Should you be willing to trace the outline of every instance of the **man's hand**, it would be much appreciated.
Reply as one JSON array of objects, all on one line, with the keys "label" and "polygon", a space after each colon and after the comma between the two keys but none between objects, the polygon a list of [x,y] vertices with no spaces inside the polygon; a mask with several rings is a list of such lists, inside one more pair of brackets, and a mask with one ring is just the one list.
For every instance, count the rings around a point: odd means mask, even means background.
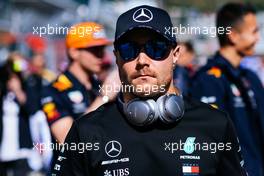
[{"label": "man's hand", "polygon": [[[100,106],[103,104],[109,101],[113,101],[116,97],[119,89],[120,89],[121,82],[119,77],[118,70],[113,70],[107,77],[102,85],[100,91],[99,89],[100,96],[96,97],[96,98],[93,102],[88,108],[86,112],[88,113],[95,110]],[[105,98],[107,98],[107,101],[106,100]]]},{"label": "man's hand", "polygon": [[118,70],[116,69],[117,70],[113,70],[107,77],[104,82],[102,86],[102,90],[101,88],[100,93],[103,96],[107,96],[109,97],[109,101],[113,101],[116,97],[117,93],[119,92],[118,90],[120,89],[121,83],[119,76]]}]

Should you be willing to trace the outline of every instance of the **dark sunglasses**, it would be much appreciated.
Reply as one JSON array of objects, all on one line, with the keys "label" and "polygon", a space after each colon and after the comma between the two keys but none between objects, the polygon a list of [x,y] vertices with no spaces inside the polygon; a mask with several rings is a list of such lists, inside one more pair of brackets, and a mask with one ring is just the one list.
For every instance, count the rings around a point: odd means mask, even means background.
[{"label": "dark sunglasses", "polygon": [[162,60],[167,57],[170,51],[173,47],[174,46],[172,43],[164,41],[159,41],[156,40],[152,41],[147,41],[145,44],[141,45],[134,42],[128,42],[117,44],[115,47],[116,51],[118,51],[121,58],[125,61],[129,61],[134,59],[138,56],[142,49],[143,48],[145,53],[152,59],[155,60]]},{"label": "dark sunglasses", "polygon": [[105,54],[105,46],[94,46],[96,47],[83,48],[79,48],[79,50],[86,51],[91,53],[97,57],[99,58],[103,58]]}]

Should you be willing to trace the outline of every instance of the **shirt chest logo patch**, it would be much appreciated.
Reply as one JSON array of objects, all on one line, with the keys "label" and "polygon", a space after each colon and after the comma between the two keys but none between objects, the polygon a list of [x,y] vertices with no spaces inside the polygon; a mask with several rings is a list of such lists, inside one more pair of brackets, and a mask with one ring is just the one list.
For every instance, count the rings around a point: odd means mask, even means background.
[{"label": "shirt chest logo patch", "polygon": [[233,94],[238,97],[239,96],[241,96],[241,94],[238,88],[233,84],[231,84],[231,89]]},{"label": "shirt chest logo patch", "polygon": [[86,111],[87,107],[85,103],[80,103],[76,104],[73,104],[72,108],[73,106],[73,112],[77,114],[82,113],[84,113]]},{"label": "shirt chest logo patch", "polygon": [[196,155],[189,155],[194,153],[193,152],[196,150],[195,145],[195,141],[196,137],[188,137],[185,142],[183,148],[184,152],[188,155],[180,155],[180,159],[186,160],[184,159],[191,160],[200,160],[200,156]]},{"label": "shirt chest logo patch", "polygon": [[108,165],[120,163],[124,163],[129,162],[129,158],[128,157],[122,158],[117,158],[122,152],[122,147],[121,143],[116,140],[110,140],[112,141],[108,141],[105,146],[105,152],[108,157],[112,159],[108,160],[106,160],[102,161],[101,165]]},{"label": "shirt chest logo patch", "polygon": [[206,72],[208,73],[206,74],[211,75],[217,78],[220,78],[222,74],[222,71],[217,67],[212,67],[211,69]]},{"label": "shirt chest logo patch", "polygon": [[121,154],[122,148],[121,144],[117,141],[110,141],[106,144],[105,149],[105,151],[108,156],[111,157],[115,157],[119,156],[120,152]]},{"label": "shirt chest logo patch", "polygon": [[184,149],[185,153],[190,154],[192,154],[193,153],[195,149],[194,142],[196,138],[194,137],[188,137],[185,142],[184,147]]},{"label": "shirt chest logo patch", "polygon": [[233,106],[236,108],[241,108],[245,107],[244,101],[243,100],[241,96],[241,94],[239,90],[236,85],[232,84],[231,85],[230,87],[233,94],[234,95],[233,100]]},{"label": "shirt chest logo patch", "polygon": [[109,170],[105,170],[104,172],[104,176],[128,176],[129,174],[129,168],[119,168],[121,169]]},{"label": "shirt chest logo patch", "polygon": [[199,165],[197,164],[183,164],[182,169],[183,175],[187,175],[185,176],[190,175],[194,175],[192,176],[196,175],[199,175],[200,171]]},{"label": "shirt chest logo patch", "polygon": [[62,91],[64,91],[72,87],[73,86],[70,80],[64,75],[60,75],[58,78],[58,80],[52,84],[53,87],[57,89],[57,90],[61,92]]},{"label": "shirt chest logo patch", "polygon": [[68,93],[68,97],[69,97],[71,101],[77,104],[82,102],[84,98],[83,97],[82,93],[79,91],[73,91]]}]

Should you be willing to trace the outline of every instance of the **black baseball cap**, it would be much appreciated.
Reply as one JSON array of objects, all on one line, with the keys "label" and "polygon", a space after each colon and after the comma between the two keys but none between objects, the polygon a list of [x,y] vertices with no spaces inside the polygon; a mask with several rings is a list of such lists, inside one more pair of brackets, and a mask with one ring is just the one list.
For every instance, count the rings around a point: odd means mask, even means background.
[{"label": "black baseball cap", "polygon": [[142,28],[150,29],[160,34],[173,43],[176,44],[176,38],[169,32],[165,29],[172,29],[173,26],[169,15],[165,10],[158,8],[146,5],[142,5],[131,9],[127,11],[120,15],[117,21],[116,26],[115,39],[114,44],[116,44],[119,39],[127,33],[135,29]]}]

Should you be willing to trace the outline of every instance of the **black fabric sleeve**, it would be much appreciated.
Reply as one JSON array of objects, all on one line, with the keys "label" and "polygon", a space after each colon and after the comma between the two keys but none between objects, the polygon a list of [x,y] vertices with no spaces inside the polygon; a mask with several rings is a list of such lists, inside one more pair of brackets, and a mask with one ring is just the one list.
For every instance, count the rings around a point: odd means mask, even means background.
[{"label": "black fabric sleeve", "polygon": [[221,150],[219,163],[217,171],[219,176],[231,176],[229,175],[236,176],[246,176],[247,174],[243,166],[244,165],[244,161],[241,154],[241,147],[240,147],[238,139],[235,132],[233,124],[230,118],[228,116],[227,118],[228,120],[225,132],[224,141],[225,145],[227,146],[224,151],[222,151]]},{"label": "black fabric sleeve", "polygon": [[84,161],[82,153],[79,152],[77,147],[80,142],[76,123],[73,123],[73,124],[65,140],[65,142],[61,151],[55,163],[51,176],[88,176],[91,174],[87,173],[88,169],[84,167]]},{"label": "black fabric sleeve", "polygon": [[50,86],[48,86],[42,89],[41,97],[41,101],[42,109],[45,114],[46,115],[49,126],[52,126],[52,124],[61,119],[67,116],[71,116],[70,112],[69,111],[66,107],[67,106],[63,100],[63,98],[61,97],[62,92],[56,92],[56,90]]}]

